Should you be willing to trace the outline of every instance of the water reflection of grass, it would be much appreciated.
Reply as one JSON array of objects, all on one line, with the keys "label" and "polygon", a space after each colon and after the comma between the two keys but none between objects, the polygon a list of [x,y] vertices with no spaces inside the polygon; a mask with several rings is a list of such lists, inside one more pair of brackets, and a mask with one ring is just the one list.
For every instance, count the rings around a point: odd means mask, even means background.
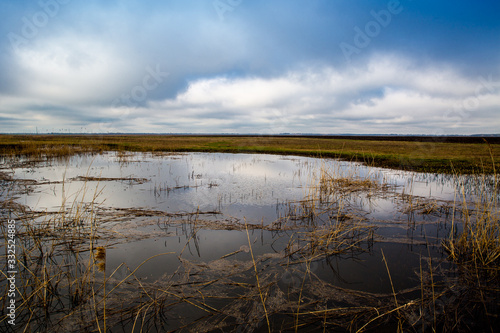
[{"label": "water reflection of grass", "polygon": [[497,180],[495,176],[495,187],[488,186],[489,181],[482,177],[476,177],[478,182],[472,203],[467,202],[465,198],[465,188],[461,186],[462,213],[460,218],[455,218],[454,227],[449,239],[444,242],[444,247],[452,261],[457,263],[459,271],[453,286],[449,288],[457,294],[457,290],[461,292],[451,305],[454,307],[456,320],[474,320],[481,321],[492,327],[496,327],[499,322],[498,314],[500,309],[500,212],[498,204],[500,196]]},{"label": "water reflection of grass", "polygon": [[[26,331],[50,331],[51,327],[58,327],[63,330],[65,324],[59,325],[66,317],[71,316],[78,318],[86,313],[96,312],[100,311],[97,298],[101,299],[102,285],[96,274],[98,261],[94,253],[95,246],[98,240],[97,231],[97,221],[93,218],[94,212],[94,203],[98,193],[97,191],[91,204],[76,201],[67,209],[63,206],[57,214],[46,214],[46,220],[35,222],[35,217],[41,214],[24,209],[13,212],[18,222],[16,237],[16,247],[17,265],[16,287],[17,296],[16,323]],[[7,332],[9,327],[4,316],[2,322],[3,330]],[[7,269],[2,268],[2,275],[6,275]],[[2,230],[5,238],[5,229],[2,224]]]},{"label": "water reflection of grass", "polygon": [[213,152],[290,154],[341,158],[352,161],[364,162],[370,165],[427,172],[467,173],[482,172],[493,173],[489,148],[493,151],[495,167],[499,168],[500,145],[496,144],[489,146],[485,144],[476,143],[472,138],[409,138],[405,140],[395,140],[399,138],[372,137],[368,140],[351,137],[347,138],[297,137],[241,136],[183,136],[161,135],[6,135],[0,135],[0,156],[28,156],[35,159],[50,157],[70,156],[76,153],[111,151],[154,152]]},{"label": "water reflection of grass", "polygon": [[[220,211],[178,213],[130,208],[102,211],[96,208],[97,191],[92,203],[74,202],[70,209],[63,208],[56,214],[47,215],[49,219],[36,222],[27,210],[21,212],[19,206],[11,205],[9,209],[18,214],[23,224],[19,233],[21,242],[18,264],[21,269],[19,293],[22,297],[18,320],[30,331],[104,331],[108,328],[127,331],[140,327],[144,331],[205,331],[209,330],[278,331],[313,331],[324,330],[357,331],[374,330],[384,326],[407,331],[455,331],[472,327],[481,329],[495,326],[499,319],[494,316],[498,303],[498,261],[498,195],[485,186],[472,210],[467,207],[467,203],[458,203],[452,211],[461,209],[464,223],[456,219],[456,226],[461,228],[446,245],[451,259],[459,263],[460,274],[456,280],[434,262],[430,254],[424,255],[418,276],[422,282],[413,288],[393,291],[389,294],[376,294],[341,288],[319,276],[317,265],[333,265],[334,258],[344,256],[355,260],[363,253],[373,254],[373,245],[377,240],[375,230],[350,201],[353,197],[386,195],[392,188],[368,178],[362,178],[354,173],[342,174],[322,167],[316,183],[310,184],[303,200],[286,203],[279,219],[268,225],[219,220]],[[202,228],[213,229],[220,227],[247,232],[248,245],[210,262],[189,261],[178,254],[179,266],[175,272],[155,281],[143,280],[138,272],[139,267],[127,268],[123,276],[116,274],[119,268],[106,272],[106,243],[118,240],[109,236],[103,222],[116,218],[153,217],[163,216],[165,226],[176,223],[190,226],[189,242],[197,242],[196,231]],[[271,253],[256,253],[252,248],[255,243],[248,230],[272,230],[287,239],[286,246]],[[440,210],[434,201],[417,203],[406,193],[405,198],[410,210],[439,216]],[[383,255],[389,277],[394,273]],[[9,329],[3,316],[0,327]],[[475,317],[487,320],[481,323],[473,322]],[[212,216],[212,220],[204,220],[203,216]]]}]

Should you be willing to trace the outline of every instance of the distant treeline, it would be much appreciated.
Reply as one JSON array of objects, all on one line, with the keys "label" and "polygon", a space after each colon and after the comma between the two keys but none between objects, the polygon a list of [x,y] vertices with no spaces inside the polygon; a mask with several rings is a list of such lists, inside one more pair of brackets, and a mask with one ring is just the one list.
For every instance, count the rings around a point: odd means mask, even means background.
[{"label": "distant treeline", "polygon": [[406,135],[314,135],[290,134],[268,135],[256,135],[251,134],[249,135],[227,134],[185,134],[189,136],[210,137],[278,137],[311,138],[315,138],[349,140],[389,141],[425,142],[446,143],[464,143],[477,144],[481,143],[500,144],[500,136],[493,135],[491,136],[428,136]]},{"label": "distant treeline", "polygon": [[[382,141],[398,141],[421,142],[428,142],[451,143],[481,143],[500,144],[500,136],[410,136],[388,135],[375,135],[365,136],[361,135],[345,136],[325,135],[320,137],[324,138],[339,139],[363,140]],[[313,137],[311,136],[303,136],[306,137]]]},{"label": "distant treeline", "polygon": [[220,134],[212,133],[199,134],[195,133],[118,133],[58,133],[36,134],[25,134],[19,133],[9,134],[5,133],[0,135],[29,136],[60,136],[75,137],[79,136],[86,137],[119,136],[164,136],[187,137],[239,137],[243,138],[260,137],[279,138],[279,137],[302,138],[325,139],[356,140],[381,141],[420,142],[449,143],[480,144],[486,143],[493,144],[500,144],[500,134],[460,136],[460,135],[439,136],[425,135],[367,135],[345,134],[340,135],[318,134],[291,134],[287,133],[277,134],[249,134],[227,133]]}]

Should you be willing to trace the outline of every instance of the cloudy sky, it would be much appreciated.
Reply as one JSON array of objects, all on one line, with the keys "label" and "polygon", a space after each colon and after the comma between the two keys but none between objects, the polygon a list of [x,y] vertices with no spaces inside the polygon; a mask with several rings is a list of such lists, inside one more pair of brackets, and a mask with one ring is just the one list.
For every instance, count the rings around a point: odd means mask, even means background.
[{"label": "cloudy sky", "polygon": [[500,2],[496,0],[474,1],[388,0],[120,0],[0,0],[0,132],[80,132],[231,133],[404,134],[453,134],[500,133]]}]

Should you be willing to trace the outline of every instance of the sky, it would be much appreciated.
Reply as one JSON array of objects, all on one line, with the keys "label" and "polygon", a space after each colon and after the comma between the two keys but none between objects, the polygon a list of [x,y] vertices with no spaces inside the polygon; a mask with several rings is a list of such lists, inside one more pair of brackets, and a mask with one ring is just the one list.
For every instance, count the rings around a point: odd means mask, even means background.
[{"label": "sky", "polygon": [[219,133],[258,134],[300,133],[323,134],[409,134],[442,135],[500,134],[500,4],[497,0],[471,1],[390,0],[386,1],[364,0],[100,0],[0,0],[0,133]]}]

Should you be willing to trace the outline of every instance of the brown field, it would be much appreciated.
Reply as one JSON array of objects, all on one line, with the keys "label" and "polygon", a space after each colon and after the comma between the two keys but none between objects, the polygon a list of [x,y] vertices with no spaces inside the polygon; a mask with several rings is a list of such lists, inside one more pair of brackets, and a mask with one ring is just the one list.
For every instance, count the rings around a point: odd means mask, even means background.
[{"label": "brown field", "polygon": [[10,157],[17,156],[27,156],[33,158],[40,158],[72,155],[76,153],[112,151],[171,152],[218,152],[241,153],[260,153],[302,155],[324,157],[332,157],[361,162],[371,165],[396,169],[440,173],[494,173],[500,166],[500,140],[495,137],[488,138],[472,137],[414,137],[392,136],[326,136],[322,137],[304,136],[275,136],[181,135],[0,135],[0,156]]}]

